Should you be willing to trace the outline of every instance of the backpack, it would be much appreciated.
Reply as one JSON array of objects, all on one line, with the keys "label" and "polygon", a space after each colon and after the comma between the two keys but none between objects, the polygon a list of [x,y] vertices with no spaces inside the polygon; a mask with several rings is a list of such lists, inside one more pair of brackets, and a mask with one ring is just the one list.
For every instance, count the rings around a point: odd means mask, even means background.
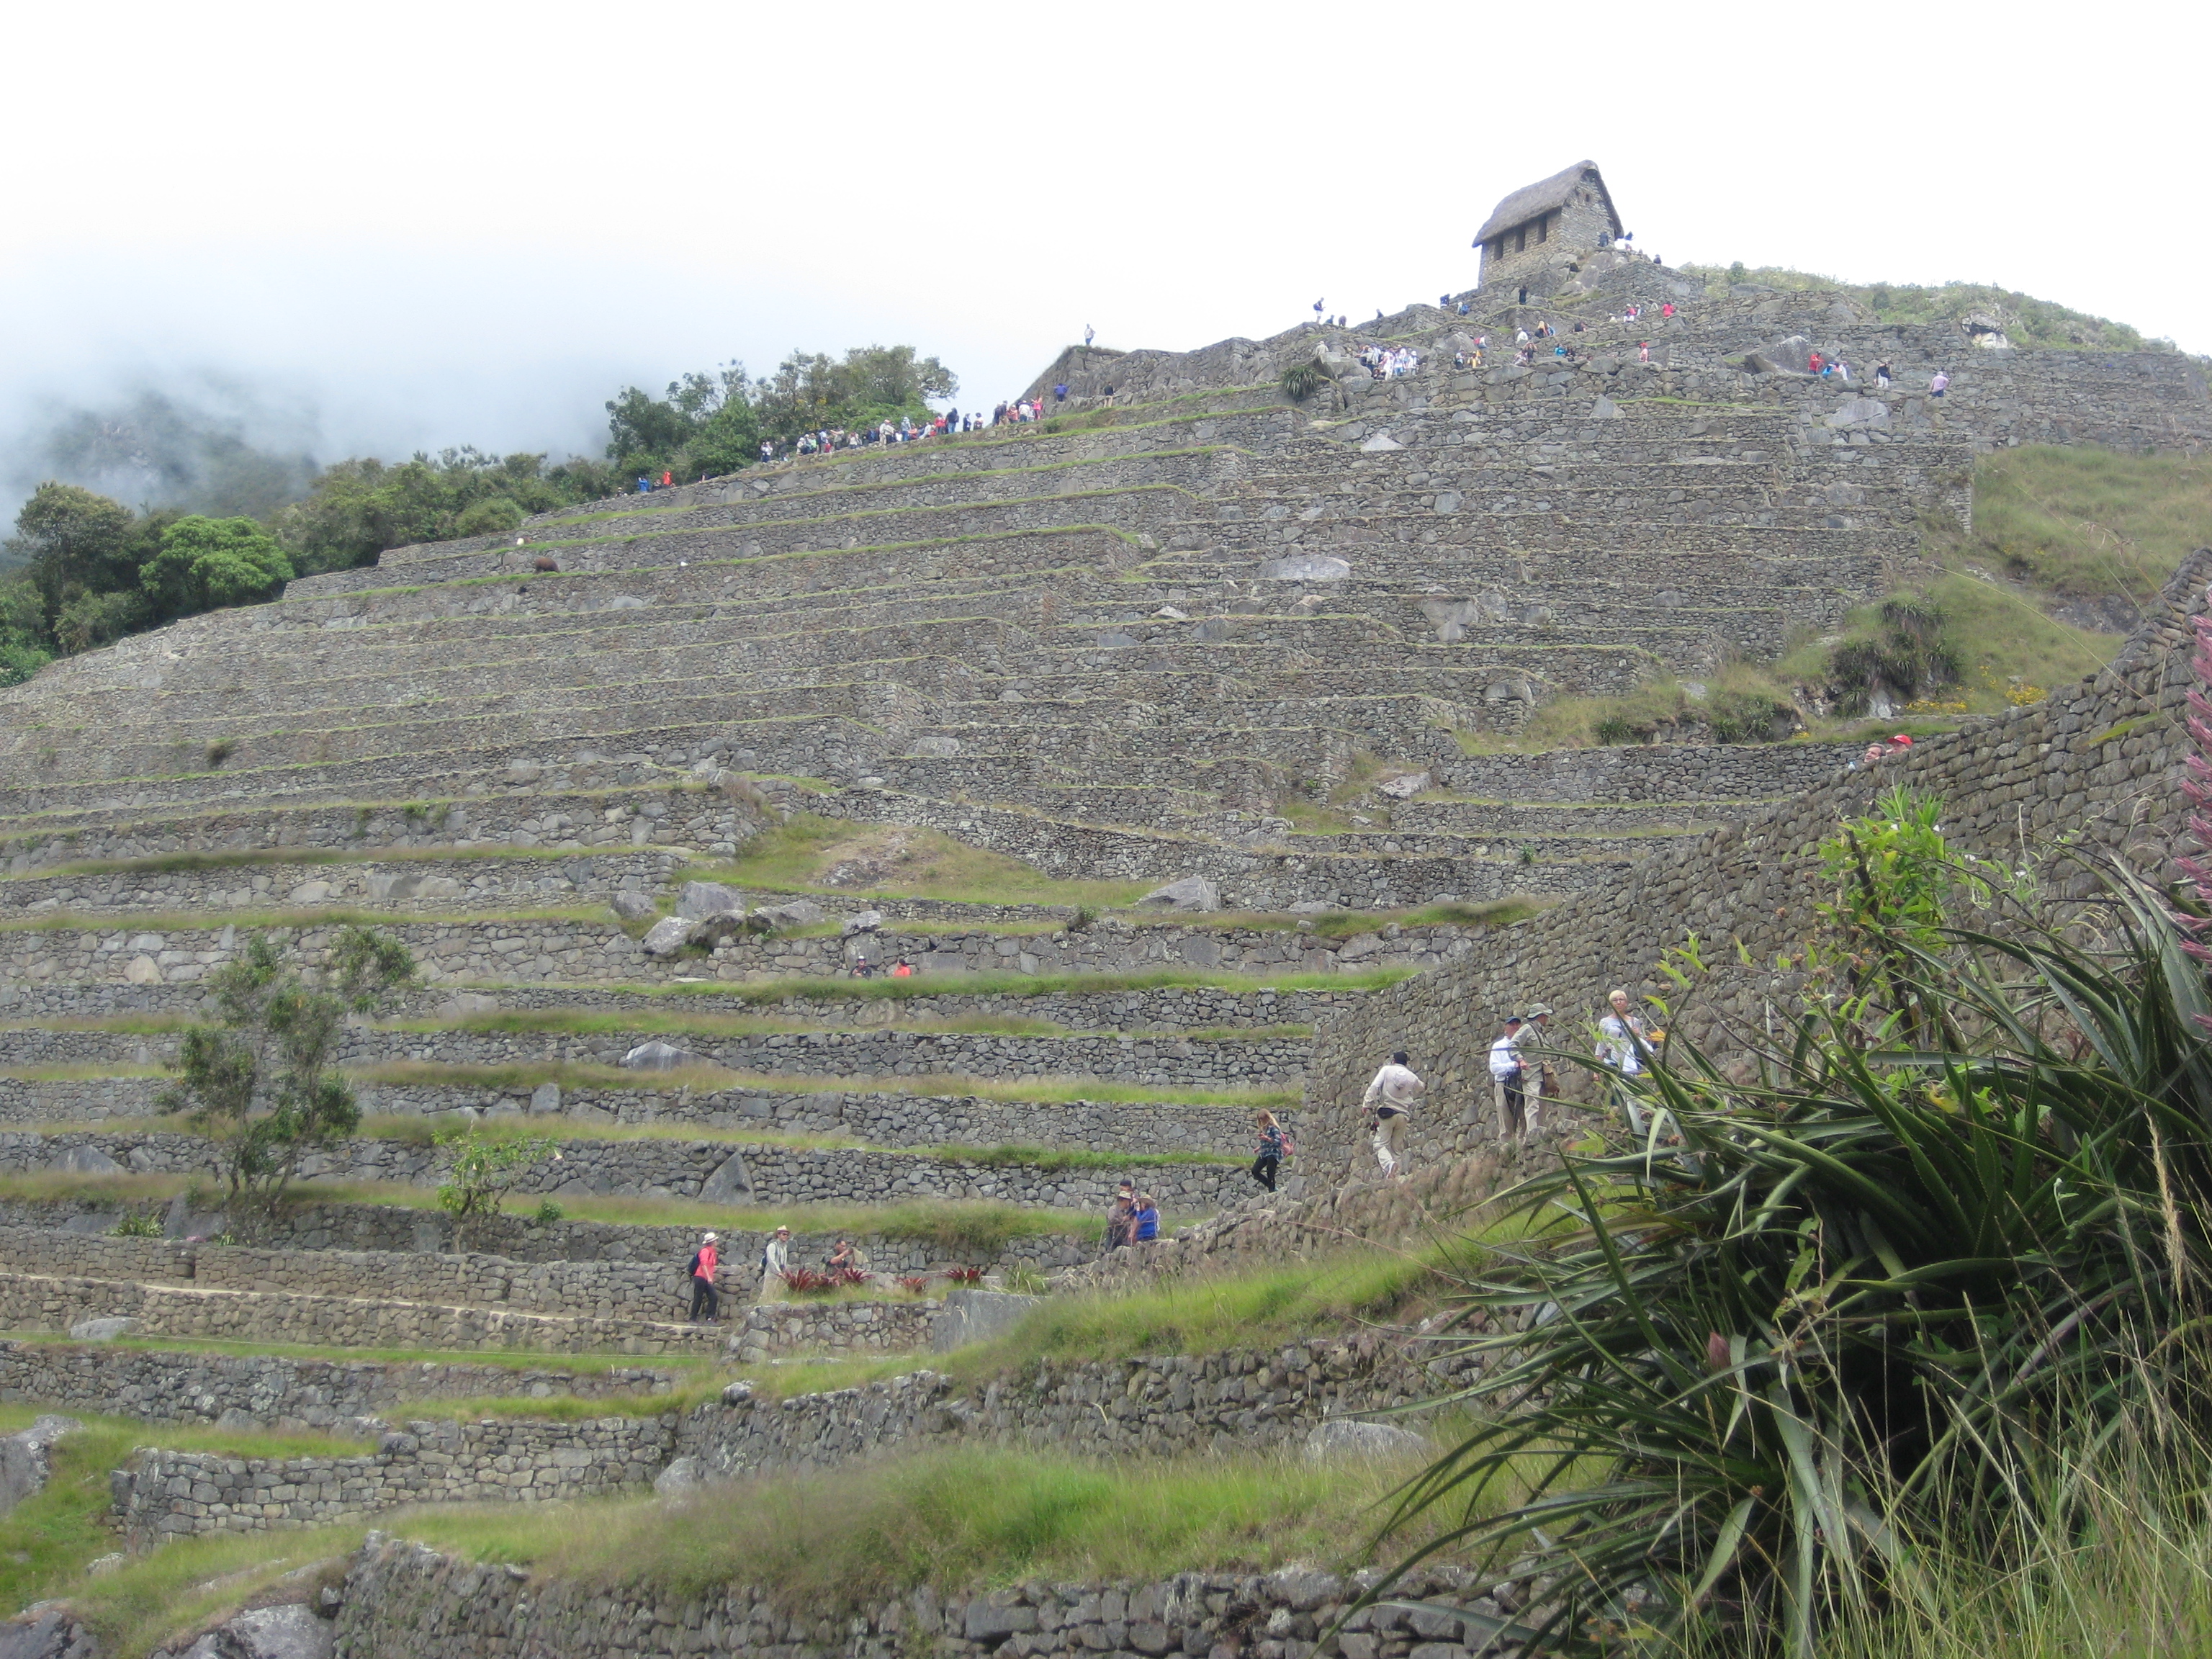
[{"label": "backpack", "polygon": [[702,1252],[695,1251],[687,1266],[687,1277],[695,1278],[698,1276],[702,1256]]}]

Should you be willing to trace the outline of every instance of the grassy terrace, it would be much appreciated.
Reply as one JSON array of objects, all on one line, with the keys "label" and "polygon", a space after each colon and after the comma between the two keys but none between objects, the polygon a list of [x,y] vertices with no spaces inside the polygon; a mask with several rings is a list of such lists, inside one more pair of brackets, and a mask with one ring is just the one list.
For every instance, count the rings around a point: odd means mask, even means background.
[{"label": "grassy terrace", "polygon": [[1109,1103],[1141,1103],[1257,1109],[1297,1105],[1303,1096],[1298,1089],[1186,1089],[1121,1084],[1080,1076],[1005,1079],[947,1073],[875,1077],[752,1073],[697,1066],[650,1074],[579,1062],[522,1062],[501,1066],[447,1065],[431,1062],[397,1061],[352,1069],[350,1075],[368,1082],[469,1086],[489,1089],[530,1089],[548,1082],[581,1087],[637,1089],[647,1085],[659,1091],[866,1092],[1056,1103],[1085,1101]]},{"label": "grassy terrace", "polygon": [[850,1608],[930,1583],[945,1591],[978,1583],[1167,1574],[1195,1562],[1261,1570],[1291,1560],[1356,1565],[1374,1507],[1411,1468],[1385,1464],[1317,1468],[1279,1457],[1106,1467],[1071,1458],[965,1450],[811,1476],[751,1482],[742,1506],[721,1494],[672,1504],[648,1498],[386,1511],[368,1521],[309,1530],[185,1538],[96,1578],[83,1577],[84,1565],[112,1546],[100,1525],[106,1495],[96,1455],[63,1441],[70,1476],[0,1523],[0,1553],[32,1555],[5,1582],[18,1603],[63,1592],[112,1651],[142,1653],[263,1599],[290,1574],[305,1595],[342,1579],[344,1563],[371,1527],[472,1559],[528,1565],[538,1577],[605,1586],[648,1585],[679,1595],[733,1581],[762,1584],[805,1607]]},{"label": "grassy terrace", "polygon": [[[770,1015],[730,1015],[678,1008],[665,1010],[521,1009],[469,1015],[451,1020],[403,1019],[384,1022],[379,1029],[404,1033],[430,1033],[447,1030],[585,1036],[636,1033],[679,1033],[703,1036],[741,1036],[819,1032],[824,1029],[820,1021]],[[933,1017],[921,1010],[902,1012],[899,1003],[884,1005],[889,1019],[863,1030],[892,1030],[925,1034],[1024,1036],[1061,1038],[1131,1036],[1150,1042],[1217,1042],[1311,1036],[1310,1024],[1283,1023],[1265,1025],[1203,1028],[1166,1031],[1133,1031],[1116,1027],[1078,1027],[1048,1020],[1000,1013]]]},{"label": "grassy terrace", "polygon": [[[1093,1241],[1103,1235],[1103,1220],[1097,1215],[981,1200],[914,1200],[879,1206],[839,1204],[733,1206],[678,1199],[579,1196],[560,1201],[565,1220],[627,1226],[716,1227],[733,1231],[766,1231],[782,1224],[806,1236],[861,1236],[921,1241],[951,1253],[994,1254],[1017,1237],[1060,1237]],[[196,1203],[217,1204],[221,1194],[194,1176],[163,1175],[87,1175],[50,1171],[0,1176],[0,1201],[150,1207],[165,1204],[179,1193],[191,1194]],[[295,1212],[325,1205],[366,1205],[431,1212],[441,1210],[434,1189],[390,1182],[311,1179],[293,1186],[289,1207]]]}]

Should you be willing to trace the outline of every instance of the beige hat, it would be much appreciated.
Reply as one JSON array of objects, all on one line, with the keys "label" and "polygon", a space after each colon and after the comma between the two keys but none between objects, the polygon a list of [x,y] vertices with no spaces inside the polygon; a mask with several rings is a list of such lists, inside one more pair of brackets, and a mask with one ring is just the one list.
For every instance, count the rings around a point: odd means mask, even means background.
[{"label": "beige hat", "polygon": [[712,1243],[718,1241],[718,1236],[715,1232],[708,1231],[704,1236],[704,1243]]},{"label": "beige hat", "polygon": [[1550,1016],[1553,1012],[1548,1005],[1539,1002],[1530,1005],[1527,1011],[1527,1017],[1530,1018]]}]

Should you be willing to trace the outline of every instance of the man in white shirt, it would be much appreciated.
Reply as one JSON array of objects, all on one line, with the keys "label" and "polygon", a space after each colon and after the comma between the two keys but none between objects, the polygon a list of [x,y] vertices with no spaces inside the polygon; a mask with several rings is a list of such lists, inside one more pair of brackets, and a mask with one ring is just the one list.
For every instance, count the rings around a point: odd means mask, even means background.
[{"label": "man in white shirt", "polygon": [[787,1226],[778,1226],[764,1245],[762,1259],[762,1274],[759,1299],[762,1303],[782,1302],[787,1286],[783,1276],[789,1267],[790,1231]]},{"label": "man in white shirt", "polygon": [[1521,1135],[1524,1105],[1522,1082],[1524,1065],[1518,1050],[1517,1039],[1524,1022],[1515,1014],[1505,1020],[1504,1033],[1492,1042],[1489,1053],[1489,1067],[1493,1085],[1493,1096],[1501,1142],[1516,1139]]},{"label": "man in white shirt", "polygon": [[1425,1084],[1408,1068],[1407,1052],[1398,1051],[1379,1069],[1364,1092],[1360,1105],[1373,1122],[1372,1147],[1384,1177],[1395,1177],[1399,1171],[1399,1145],[1412,1108],[1425,1092]]}]

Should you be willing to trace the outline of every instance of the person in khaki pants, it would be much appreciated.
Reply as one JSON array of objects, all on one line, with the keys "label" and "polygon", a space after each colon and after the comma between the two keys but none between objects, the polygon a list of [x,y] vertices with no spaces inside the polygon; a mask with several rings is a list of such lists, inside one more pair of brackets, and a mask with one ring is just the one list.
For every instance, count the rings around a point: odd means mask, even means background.
[{"label": "person in khaki pants", "polygon": [[1395,1177],[1400,1169],[1399,1147],[1412,1107],[1425,1091],[1425,1084],[1408,1068],[1407,1052],[1398,1050],[1377,1073],[1363,1095],[1362,1109],[1373,1127],[1371,1144],[1379,1166],[1385,1178]]}]

